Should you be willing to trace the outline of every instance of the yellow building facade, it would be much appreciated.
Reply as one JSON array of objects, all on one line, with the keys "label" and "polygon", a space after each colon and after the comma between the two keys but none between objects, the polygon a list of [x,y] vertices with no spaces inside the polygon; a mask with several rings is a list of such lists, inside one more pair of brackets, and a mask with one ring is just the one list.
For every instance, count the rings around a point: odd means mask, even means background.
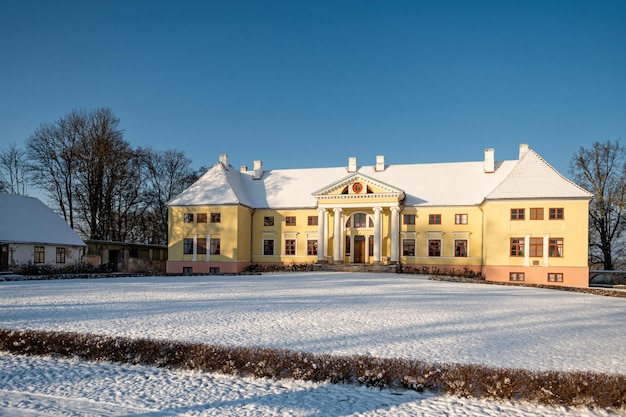
[{"label": "yellow building facade", "polygon": [[443,270],[471,270],[491,281],[507,281],[587,287],[588,204],[592,195],[561,175],[526,145],[521,145],[518,161],[495,161],[493,148],[485,150],[483,161],[456,163],[387,165],[382,155],[371,165],[358,166],[356,158],[350,158],[346,167],[264,171],[261,161],[255,161],[253,170],[232,168],[225,154],[191,187],[169,202],[169,249],[167,269],[169,273],[230,273],[243,271],[250,264],[365,264],[436,268]]}]

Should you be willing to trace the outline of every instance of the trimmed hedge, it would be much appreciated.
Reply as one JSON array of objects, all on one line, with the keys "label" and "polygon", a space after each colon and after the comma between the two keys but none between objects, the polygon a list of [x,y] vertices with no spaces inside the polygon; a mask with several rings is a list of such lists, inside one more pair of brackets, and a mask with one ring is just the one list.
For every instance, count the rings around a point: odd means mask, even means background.
[{"label": "trimmed hedge", "polygon": [[403,388],[421,391],[425,390],[466,397],[529,401],[549,405],[575,406],[626,409],[626,376],[590,372],[536,371],[521,369],[494,368],[482,365],[428,363],[416,360],[362,356],[336,356],[257,347],[232,347],[197,343],[143,339],[60,332],[0,329],[0,350],[21,355],[53,355],[63,357],[77,357],[85,360],[113,362],[221,373],[234,375],[281,379],[286,378],[337,383],[359,384],[371,387],[390,388]]}]

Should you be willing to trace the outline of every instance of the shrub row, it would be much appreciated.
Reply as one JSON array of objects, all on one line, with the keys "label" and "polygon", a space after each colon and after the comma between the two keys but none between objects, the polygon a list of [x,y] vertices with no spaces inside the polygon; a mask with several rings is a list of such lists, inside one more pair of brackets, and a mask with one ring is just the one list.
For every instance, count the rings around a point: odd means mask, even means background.
[{"label": "shrub row", "polygon": [[30,263],[21,265],[17,268],[15,268],[15,273],[22,275],[35,276],[44,275],[49,276],[53,275],[76,274],[90,274],[109,273],[111,270],[109,265],[94,265],[78,262],[73,264],[69,264],[64,266],[56,266],[45,264],[42,265]]},{"label": "shrub row", "polygon": [[248,265],[245,269],[246,272],[281,272],[304,271],[314,271],[319,270],[315,263],[294,263],[296,262],[288,264],[281,263],[263,264],[254,264]]},{"label": "shrub row", "polygon": [[483,275],[466,267],[462,269],[449,268],[434,266],[415,266],[417,267],[401,265],[400,273],[409,274],[431,275],[438,276],[457,277],[484,281],[485,279]]},{"label": "shrub row", "polygon": [[63,332],[27,331],[0,329],[0,350],[22,355],[52,355],[64,357],[77,357],[82,359],[214,372],[242,376],[262,377],[279,379],[284,378],[354,384],[384,388],[403,388],[421,391],[443,392],[456,396],[529,401],[549,405],[578,406],[626,409],[626,376],[588,372],[535,371],[530,370],[495,368],[479,365],[426,363],[418,360],[376,358],[367,356],[341,356],[296,352],[287,350],[253,347],[232,347],[195,343],[127,338]]}]

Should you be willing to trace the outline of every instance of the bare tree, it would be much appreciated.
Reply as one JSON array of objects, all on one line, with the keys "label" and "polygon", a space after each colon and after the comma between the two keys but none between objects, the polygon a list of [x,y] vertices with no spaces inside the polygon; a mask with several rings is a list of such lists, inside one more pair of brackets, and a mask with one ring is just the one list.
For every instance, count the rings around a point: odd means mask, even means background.
[{"label": "bare tree", "polygon": [[26,195],[26,189],[28,182],[27,171],[28,173],[28,167],[26,155],[26,151],[18,147],[16,143],[11,143],[8,147],[0,152],[0,190],[11,194],[22,195]]},{"label": "bare tree", "polygon": [[150,226],[144,229],[150,235],[145,237],[148,243],[167,244],[168,230],[168,219],[167,202],[188,187],[199,178],[200,172],[191,169],[191,160],[185,156],[183,152],[173,149],[158,151],[146,148],[140,150],[146,172],[146,195],[149,207],[146,213],[146,219],[150,221]]},{"label": "bare tree", "polygon": [[577,183],[595,195],[590,203],[589,216],[589,255],[591,264],[600,264],[604,270],[613,270],[618,265],[624,265],[624,242],[626,227],[626,148],[622,147],[619,141],[608,141],[603,143],[595,142],[590,149],[581,147],[570,163],[570,172]]},{"label": "bare tree", "polygon": [[76,175],[76,165],[78,158],[77,148],[82,122],[74,112],[55,122],[40,125],[27,140],[26,151],[30,161],[29,169],[33,183],[42,189],[52,204],[61,214],[71,227],[75,229],[75,207],[74,190],[77,184]]}]

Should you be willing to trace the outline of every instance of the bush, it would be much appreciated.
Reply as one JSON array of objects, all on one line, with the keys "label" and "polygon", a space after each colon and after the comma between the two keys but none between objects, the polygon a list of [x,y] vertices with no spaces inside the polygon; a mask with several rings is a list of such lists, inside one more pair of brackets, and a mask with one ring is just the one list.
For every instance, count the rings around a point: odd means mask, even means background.
[{"label": "bush", "polygon": [[111,272],[111,271],[108,265],[95,265],[80,262],[71,264],[60,267],[53,266],[48,264],[38,265],[30,263],[21,265],[21,266],[15,269],[15,273],[22,275],[36,276],[47,275],[79,274],[106,273]]},{"label": "bush", "polygon": [[291,264],[280,263],[266,264],[261,265],[257,264],[248,265],[245,269],[246,272],[259,272],[263,273],[272,272],[292,272],[313,271],[317,270],[314,263],[297,263],[292,262]]},{"label": "bush", "polygon": [[255,347],[230,347],[196,343],[127,338],[62,332],[26,331],[0,329],[0,349],[14,354],[35,355],[57,355],[63,357],[78,357],[84,359],[213,372],[242,376],[270,378],[289,378],[313,381],[358,384],[371,387],[390,388],[395,387],[421,391],[426,390],[467,397],[530,401],[548,405],[575,406],[626,409],[626,376],[587,372],[535,371],[520,369],[491,368],[483,365],[446,364],[431,363],[415,360],[361,356],[339,356]]},{"label": "bush", "polygon": [[444,268],[436,266],[420,266],[414,267],[403,265],[400,273],[439,276],[447,276],[464,278],[476,280],[486,280],[480,273],[474,271],[467,267],[465,267],[461,270],[453,268]]}]

